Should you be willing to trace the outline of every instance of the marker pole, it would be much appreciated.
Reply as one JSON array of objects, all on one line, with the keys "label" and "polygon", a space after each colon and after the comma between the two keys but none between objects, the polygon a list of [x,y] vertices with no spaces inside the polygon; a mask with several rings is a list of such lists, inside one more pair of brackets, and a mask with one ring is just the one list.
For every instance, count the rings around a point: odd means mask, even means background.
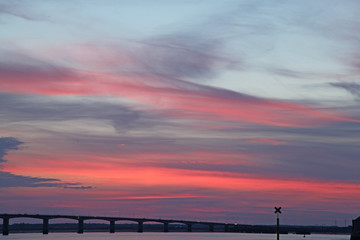
[{"label": "marker pole", "polygon": [[279,240],[279,214],[281,214],[281,208],[283,207],[274,207],[275,211],[275,213],[277,216],[277,240]]},{"label": "marker pole", "polygon": [[277,240],[279,240],[279,213],[277,213]]}]

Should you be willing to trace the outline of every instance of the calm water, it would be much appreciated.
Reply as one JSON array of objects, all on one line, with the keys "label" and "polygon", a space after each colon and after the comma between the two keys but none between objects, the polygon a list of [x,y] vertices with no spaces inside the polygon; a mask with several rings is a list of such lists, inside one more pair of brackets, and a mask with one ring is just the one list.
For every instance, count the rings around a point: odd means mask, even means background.
[{"label": "calm water", "polygon": [[[269,240],[276,239],[276,234],[252,234],[230,233],[117,233],[113,234],[107,233],[86,233],[82,234],[70,233],[49,233],[48,235],[36,234],[32,233],[30,234],[11,234],[7,236],[0,236],[0,239],[13,240],[83,240],[133,240]],[[325,235],[317,234],[307,235],[305,238],[301,235],[288,234],[290,235],[280,235],[281,240],[345,240],[350,240],[350,235]]]}]

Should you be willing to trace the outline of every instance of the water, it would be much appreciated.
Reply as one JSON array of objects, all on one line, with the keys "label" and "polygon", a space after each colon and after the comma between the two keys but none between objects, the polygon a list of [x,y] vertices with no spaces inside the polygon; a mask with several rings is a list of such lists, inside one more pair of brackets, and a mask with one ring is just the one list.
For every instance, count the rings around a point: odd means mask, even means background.
[{"label": "water", "polygon": [[[46,235],[30,233],[24,234],[11,234],[7,236],[0,236],[0,239],[9,240],[80,240],[129,240],[272,240],[276,239],[276,234],[255,234],[233,233],[116,233],[112,234],[108,233],[86,233],[82,234],[70,233],[50,233]],[[303,235],[287,234],[289,235],[280,235],[280,240],[347,240],[351,239],[349,235],[332,235],[318,234],[306,235],[305,239]]]}]

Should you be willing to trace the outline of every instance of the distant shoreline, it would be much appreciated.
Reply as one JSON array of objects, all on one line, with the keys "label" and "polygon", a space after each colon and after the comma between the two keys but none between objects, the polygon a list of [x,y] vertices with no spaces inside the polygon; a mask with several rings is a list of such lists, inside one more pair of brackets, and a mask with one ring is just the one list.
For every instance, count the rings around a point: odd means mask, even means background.
[{"label": "distant shoreline", "polygon": [[[351,235],[351,226],[346,227],[330,226],[311,226],[285,225],[280,227],[280,233],[283,234],[334,234],[342,234]],[[42,233],[42,224],[24,223],[14,223],[9,226],[10,233]],[[272,225],[240,225],[239,231],[228,231],[231,233],[276,233],[276,226]],[[58,233],[77,232],[78,226],[76,223],[54,223],[49,225],[49,233]],[[109,224],[97,223],[84,223],[84,232],[109,232]],[[115,224],[115,232],[137,232],[138,226],[139,225],[130,223],[131,224]],[[144,232],[163,232],[163,224],[144,224]],[[169,224],[169,232],[187,232],[187,228],[182,224]],[[208,227],[200,225],[192,227],[193,232],[209,232]],[[214,229],[214,232],[224,232],[223,228],[219,227]],[[2,223],[0,229],[2,232]]]}]

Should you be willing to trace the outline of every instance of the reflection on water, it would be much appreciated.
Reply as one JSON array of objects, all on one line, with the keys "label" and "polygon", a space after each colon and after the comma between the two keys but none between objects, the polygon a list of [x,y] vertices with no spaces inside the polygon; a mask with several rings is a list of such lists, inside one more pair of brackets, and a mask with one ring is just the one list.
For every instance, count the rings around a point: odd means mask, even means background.
[{"label": "reflection on water", "polygon": [[[88,240],[155,240],[271,240],[276,239],[276,234],[253,234],[231,233],[117,233],[113,234],[107,233],[86,233],[82,234],[70,233],[51,233],[47,235],[37,234],[30,233],[32,234],[11,234],[7,236],[2,236],[2,239],[11,240],[37,240],[41,239],[46,240],[79,240],[83,239]],[[284,240],[350,240],[350,235],[330,235],[314,234],[304,237],[301,235],[290,234],[288,235],[281,235],[279,239]]]}]

